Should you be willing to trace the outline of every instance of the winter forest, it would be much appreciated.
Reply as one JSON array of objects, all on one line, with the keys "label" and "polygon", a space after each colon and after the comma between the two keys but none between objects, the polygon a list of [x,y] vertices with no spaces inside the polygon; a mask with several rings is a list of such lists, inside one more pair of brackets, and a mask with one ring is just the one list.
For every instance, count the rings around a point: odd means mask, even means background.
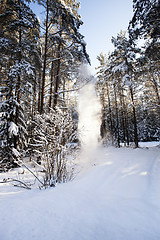
[{"label": "winter forest", "polygon": [[[79,13],[81,3],[75,0],[0,0],[0,195],[2,220],[0,215],[0,240],[7,240],[50,240],[136,240],[158,240],[160,235],[158,223],[160,219],[160,193],[159,189],[160,173],[160,40],[160,0],[133,0],[133,15],[125,32],[121,30],[110,39],[115,49],[110,52],[101,52],[97,57],[99,64],[96,68],[95,76],[89,72],[88,66],[92,64],[87,50],[87,45],[81,32],[82,19]],[[43,22],[33,11],[32,4],[43,7]]]}]

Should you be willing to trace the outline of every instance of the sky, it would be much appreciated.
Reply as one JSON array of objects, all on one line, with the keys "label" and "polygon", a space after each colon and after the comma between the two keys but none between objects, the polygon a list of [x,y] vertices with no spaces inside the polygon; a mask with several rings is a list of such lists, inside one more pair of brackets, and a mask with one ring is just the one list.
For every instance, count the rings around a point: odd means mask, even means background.
[{"label": "sky", "polygon": [[[84,39],[87,45],[87,53],[89,54],[91,62],[91,67],[90,69],[92,74],[95,74],[95,67],[98,67],[99,63],[98,64],[97,56],[102,52],[107,54],[113,50],[113,46],[111,42],[111,38],[112,36],[116,37],[121,30],[126,31],[128,27],[128,24],[131,19],[133,14],[132,9],[132,0],[76,0],[81,2],[81,7],[79,13],[84,24],[80,28],[80,34],[84,35]],[[35,13],[41,18],[39,19],[43,18],[43,14],[44,12],[42,7],[38,5],[32,4],[32,8]]]},{"label": "sky", "polygon": [[128,24],[131,19],[133,14],[132,7],[132,0],[80,0],[81,4],[81,8],[79,12],[82,18],[81,18],[84,24],[80,27],[80,33],[85,37],[84,39],[87,44],[87,51],[90,57],[91,61],[91,70],[94,74],[95,72],[94,68],[99,65],[98,60],[96,59],[98,55],[102,52],[106,54],[110,51],[112,51],[113,47],[111,41],[112,36],[116,37],[121,30],[126,31],[128,27]]}]

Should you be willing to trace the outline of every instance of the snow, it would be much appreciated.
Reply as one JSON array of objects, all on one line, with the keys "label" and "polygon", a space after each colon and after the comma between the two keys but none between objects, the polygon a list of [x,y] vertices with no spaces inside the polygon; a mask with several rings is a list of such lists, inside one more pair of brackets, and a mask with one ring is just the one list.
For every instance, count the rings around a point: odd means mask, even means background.
[{"label": "snow", "polygon": [[19,157],[20,157],[20,154],[13,146],[12,151],[14,156]]},{"label": "snow", "polygon": [[95,86],[93,83],[89,83],[82,88],[79,95],[79,103],[78,107],[79,119],[78,126],[81,143],[83,147],[83,148],[87,148],[87,151],[91,150],[97,146],[98,139],[100,135],[100,126],[99,128],[101,121],[101,105],[100,101],[96,95]]},{"label": "snow", "polygon": [[139,143],[140,147],[155,147],[160,143],[156,141],[152,141],[154,142],[141,142]]},{"label": "snow", "polygon": [[[45,240],[118,240],[159,240],[160,234],[159,224],[160,220],[160,148],[154,146],[150,143],[146,149],[146,145],[138,149],[126,148],[100,147],[94,152],[94,157],[84,164],[79,167],[80,171],[77,175],[74,180],[64,184],[60,184],[56,187],[43,190],[36,189],[28,190],[20,188],[16,188],[8,184],[0,184],[0,239],[3,240]],[[23,176],[19,169],[5,173],[1,173],[0,178],[12,176],[18,173]]]},{"label": "snow", "polygon": [[18,127],[14,122],[10,122],[10,125],[8,130],[9,132],[9,136],[11,137],[13,135],[17,136],[18,134],[18,130],[19,132]]}]

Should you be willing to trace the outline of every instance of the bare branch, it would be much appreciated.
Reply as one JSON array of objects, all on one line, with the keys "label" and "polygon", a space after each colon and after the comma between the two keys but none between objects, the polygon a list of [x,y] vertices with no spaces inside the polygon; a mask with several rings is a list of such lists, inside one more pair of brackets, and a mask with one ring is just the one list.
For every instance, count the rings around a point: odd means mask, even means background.
[{"label": "bare branch", "polygon": [[18,159],[17,162],[20,166],[22,165],[23,166],[37,179],[42,185],[43,187],[44,185],[40,179],[36,176],[32,170],[30,170],[22,160]]},{"label": "bare branch", "polygon": [[17,182],[23,185],[20,185],[14,184],[14,186],[19,187],[25,188],[26,189],[31,190],[31,187],[29,186],[25,183],[19,180],[11,178],[6,178],[8,179],[3,179],[3,181],[1,182],[0,183],[5,183],[12,182]]}]

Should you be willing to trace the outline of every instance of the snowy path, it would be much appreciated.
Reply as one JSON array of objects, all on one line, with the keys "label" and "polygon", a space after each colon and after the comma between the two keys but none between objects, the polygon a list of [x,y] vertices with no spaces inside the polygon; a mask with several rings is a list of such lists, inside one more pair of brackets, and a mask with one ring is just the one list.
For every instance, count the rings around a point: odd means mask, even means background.
[{"label": "snowy path", "polygon": [[46,190],[32,190],[30,191],[8,187],[0,186],[0,240],[160,240],[160,229],[159,225],[160,221],[160,148],[155,147],[148,149],[130,149],[120,148],[122,149],[109,148],[98,150],[97,156],[91,166],[86,169],[73,181],[66,184],[62,184],[54,188]]}]

